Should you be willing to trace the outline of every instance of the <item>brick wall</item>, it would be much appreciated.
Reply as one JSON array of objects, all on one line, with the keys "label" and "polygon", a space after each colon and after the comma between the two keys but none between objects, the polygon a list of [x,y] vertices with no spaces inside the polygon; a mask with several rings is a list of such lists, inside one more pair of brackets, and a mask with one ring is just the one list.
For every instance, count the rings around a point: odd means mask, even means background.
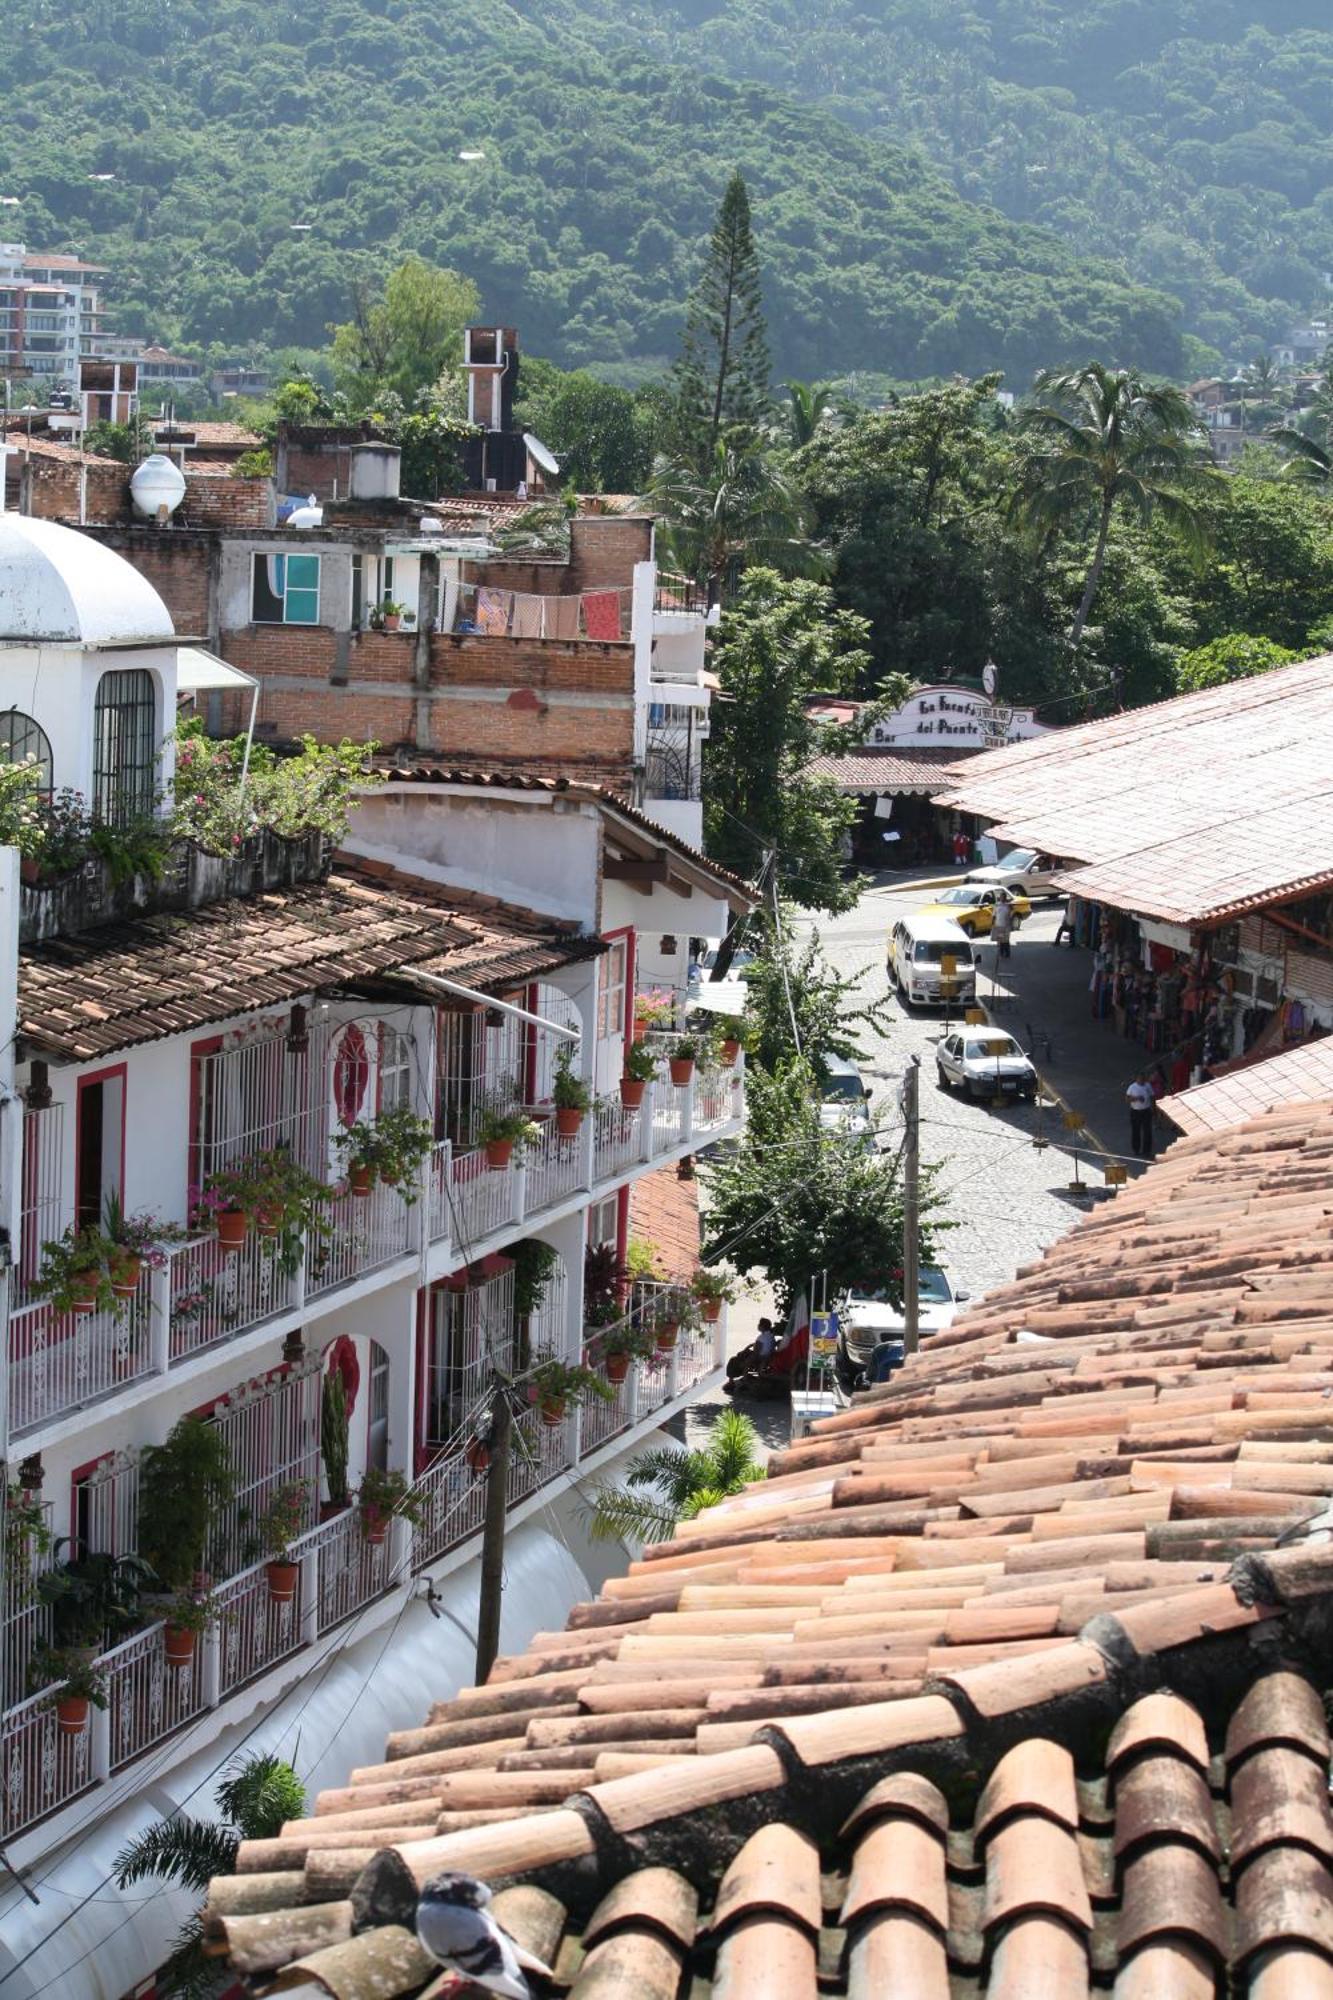
[{"label": "brick wall", "polygon": [[51,458],[35,455],[20,459],[21,509],[35,517],[76,524],[80,522],[80,472],[84,475],[83,523],[91,525],[119,523],[129,518],[129,467],[116,461],[89,461],[81,468],[76,459]]},{"label": "brick wall", "polygon": [[632,585],[634,564],[649,559],[652,547],[653,521],[649,516],[577,517],[571,525],[571,555],[567,588],[571,593],[601,588],[624,587]]},{"label": "brick wall", "polygon": [[243,479],[219,473],[193,473],[186,469],[186,494],[182,511],[184,521],[193,527],[267,530],[274,526],[276,515],[273,484],[269,479]]},{"label": "brick wall", "polygon": [[517,640],[509,638],[435,633],[430,639],[432,684],[455,686],[467,685],[530,688],[539,692],[553,690],[633,694],[633,653],[630,644],[588,641]]},{"label": "brick wall", "polygon": [[209,634],[209,580],[210,558],[208,545],[201,541],[176,541],[169,538],[169,531],[154,541],[136,535],[132,545],[121,546],[118,552],[125,556],[158,592],[166,604],[178,634],[203,637]]}]

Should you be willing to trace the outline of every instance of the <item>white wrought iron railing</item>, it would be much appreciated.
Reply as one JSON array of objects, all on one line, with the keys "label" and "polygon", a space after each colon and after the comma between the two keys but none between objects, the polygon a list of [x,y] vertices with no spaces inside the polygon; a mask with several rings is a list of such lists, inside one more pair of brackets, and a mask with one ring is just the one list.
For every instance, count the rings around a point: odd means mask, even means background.
[{"label": "white wrought iron railing", "polygon": [[0,1720],[0,1827],[5,1839],[12,1839],[21,1831],[78,1798],[99,1780],[94,1769],[91,1734],[87,1729],[76,1735],[61,1732],[50,1693],[36,1695],[9,1709]]},{"label": "white wrought iron railing", "polygon": [[595,1178],[599,1181],[615,1177],[627,1171],[639,1159],[641,1144],[640,1122],[642,1111],[626,1109],[617,1098],[603,1098],[595,1105],[594,1166]]},{"label": "white wrought iron railing", "polygon": [[252,1227],[239,1251],[224,1252],[214,1235],[197,1237],[168,1252],[170,1333],[169,1356],[173,1365],[289,1309],[295,1301],[295,1278],[282,1267],[275,1242]]},{"label": "white wrought iron railing", "polygon": [[398,1188],[377,1180],[367,1195],[339,1194],[331,1203],[327,1218],[327,1231],[308,1241],[306,1251],[306,1293],[309,1298],[323,1295],[405,1255],[411,1243],[411,1213]]},{"label": "white wrought iron railing", "polygon": [[525,1214],[533,1214],[546,1210],[577,1191],[581,1184],[585,1140],[582,1131],[569,1137],[560,1137],[552,1120],[542,1124],[540,1134],[525,1146],[522,1161],[525,1174]]},{"label": "white wrought iron railing", "polygon": [[165,1627],[159,1622],[125,1640],[102,1658],[110,1731],[110,1771],[117,1771],[200,1715],[207,1706],[201,1644],[197,1644],[193,1663],[180,1667],[168,1664],[165,1655]]},{"label": "white wrought iron railing", "polygon": [[447,1236],[466,1258],[471,1247],[508,1225],[515,1217],[515,1171],[512,1165],[500,1170],[489,1168],[484,1147],[453,1154],[450,1165]]},{"label": "white wrought iron railing", "polygon": [[148,1275],[145,1271],[133,1298],[114,1308],[86,1314],[59,1312],[47,1300],[21,1308],[10,1317],[9,1333],[10,1436],[19,1436],[67,1412],[90,1405],[122,1389],[154,1370]]}]

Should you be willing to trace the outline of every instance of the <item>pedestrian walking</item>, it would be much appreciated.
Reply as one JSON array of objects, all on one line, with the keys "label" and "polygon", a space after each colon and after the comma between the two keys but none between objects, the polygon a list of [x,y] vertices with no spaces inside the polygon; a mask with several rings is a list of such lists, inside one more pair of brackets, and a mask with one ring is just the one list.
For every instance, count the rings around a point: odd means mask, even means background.
[{"label": "pedestrian walking", "polygon": [[1010,957],[1013,922],[1013,908],[1007,897],[1001,896],[997,899],[993,914],[991,935],[996,944],[999,959],[1006,959]]},{"label": "pedestrian walking", "polygon": [[1131,1148],[1135,1155],[1146,1159],[1153,1157],[1154,1145],[1153,1129],[1156,1099],[1146,1072],[1140,1072],[1125,1090],[1130,1116]]},{"label": "pedestrian walking", "polygon": [[1060,922],[1052,943],[1058,947],[1067,939],[1071,946],[1075,943],[1075,928],[1073,910],[1074,900],[1072,896],[1065,900]]},{"label": "pedestrian walking", "polygon": [[970,843],[966,834],[960,830],[953,836],[953,857],[955,866],[964,867],[967,862]]}]

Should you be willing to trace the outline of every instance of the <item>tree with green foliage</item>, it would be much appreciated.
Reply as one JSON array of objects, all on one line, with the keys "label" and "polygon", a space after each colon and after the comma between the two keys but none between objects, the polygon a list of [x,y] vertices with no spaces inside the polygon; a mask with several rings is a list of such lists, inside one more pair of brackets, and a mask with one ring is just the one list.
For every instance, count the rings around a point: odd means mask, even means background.
[{"label": "tree with green foliage", "polygon": [[867,1030],[884,1036],[890,1032],[891,1008],[887,994],[878,1001],[860,992],[866,973],[841,974],[826,959],[817,931],[797,942],[786,923],[780,932],[771,922],[764,927],[762,945],[746,970],[746,989],[747,1060],[771,1072],[801,1055],[820,1084],[828,1078],[830,1057],[853,1061],[863,1056],[860,1035]]},{"label": "tree with green foliage", "polygon": [[1243,633],[1235,633],[1222,636],[1183,655],[1177,667],[1177,686],[1181,693],[1198,691],[1267,672],[1274,668],[1292,663],[1303,657],[1302,653],[1284,648],[1265,638]]},{"label": "tree with green foliage", "polygon": [[1333,475],[1333,452],[1314,436],[1294,426],[1279,425],[1270,429],[1268,436],[1282,456],[1284,473],[1288,478],[1322,490],[1326,489]]},{"label": "tree with green foliage", "polygon": [[765,1477],[765,1468],[757,1457],[757,1436],[750,1419],[737,1410],[725,1410],[711,1423],[704,1443],[694,1450],[672,1445],[647,1449],[630,1459],[621,1485],[603,1484],[595,1488],[587,1526],[593,1541],[650,1544],[671,1540],[680,1522],[697,1518],[700,1513]]},{"label": "tree with green foliage", "polygon": [[757,436],[745,440],[738,430],[718,439],[708,460],[701,465],[689,457],[658,457],[649,491],[650,502],[662,515],[664,544],[671,562],[706,588],[709,606],[729,600],[746,565],[769,564],[789,572],[818,573],[824,568],[822,553],[805,533],[806,511],[800,489],[786,468]]},{"label": "tree with green foliage", "polygon": [[556,455],[565,487],[580,492],[639,493],[648,482],[661,423],[660,397],[650,393],[638,393],[604,382],[589,370],[562,371],[549,362],[524,358],[519,376],[520,392],[515,414],[523,429],[537,435]]},{"label": "tree with green foliage", "polygon": [[791,379],[785,385],[789,402],[784,413],[786,440],[793,449],[800,449],[809,444],[820,426],[833,420],[837,409],[836,399],[832,387],[826,384],[816,385]]},{"label": "tree with green foliage", "polygon": [[[746,1130],[737,1147],[701,1166],[708,1192],[705,1261],[725,1260],[740,1272],[762,1274],[773,1286],[783,1314],[807,1288],[813,1273],[826,1272],[831,1297],[854,1286],[888,1285],[902,1265],[901,1190],[890,1158],[865,1149],[862,1136],[824,1130],[812,1068],[798,1059],[770,1073],[757,1066],[748,1077]],[[923,1200],[922,1261],[934,1260],[930,1215],[935,1203],[928,1189]]]},{"label": "tree with green foliage", "polygon": [[129,465],[136,465],[154,450],[152,426],[144,415],[137,412],[124,422],[102,420],[89,426],[84,435],[84,447],[88,452],[112,458]]},{"label": "tree with green foliage", "polygon": [[1029,451],[1016,501],[1022,519],[1041,536],[1087,522],[1095,536],[1083,588],[1067,637],[1072,650],[1079,646],[1101,581],[1112,523],[1118,511],[1145,521],[1157,517],[1188,541],[1200,539],[1200,517],[1189,490],[1200,480],[1201,431],[1187,399],[1176,388],[1148,383],[1137,371],[1091,363],[1073,372],[1042,371],[1021,421]]},{"label": "tree with green foliage", "polygon": [[701,274],[688,300],[681,350],[672,375],[677,401],[677,424],[682,454],[704,471],[713,465],[719,445],[733,431],[745,442],[758,435],[768,409],[771,366],[762,302],[760,269],[752,231],[748,193],[742,173],[734,170],[724,191]]},{"label": "tree with green foliage", "polygon": [[[841,877],[843,850],[856,816],[856,800],[842,797],[830,780],[811,775],[808,766],[818,754],[840,754],[854,745],[861,731],[821,725],[809,714],[812,695],[849,693],[868,666],[866,621],[837,607],[830,589],[813,581],[784,579],[771,569],[755,568],[745,572],[734,606],[722,614],[710,659],[720,684],[704,759],[706,844],[710,854],[752,879],[769,851],[776,853],[779,876],[799,903],[833,913],[851,906],[857,891]],[[885,692],[901,700],[908,683],[900,681]]]},{"label": "tree with green foliage", "polygon": [[356,415],[369,411],[386,398],[395,398],[407,410],[461,359],[461,331],[480,312],[480,297],[474,284],[453,270],[437,267],[414,255],[405,259],[389,276],[379,297],[369,279],[357,279],[352,290],[352,319],[332,328],[332,359],[335,382],[349,412]]},{"label": "tree with green foliage", "polygon": [[[147,1879],[158,1879],[203,1896],[214,1877],[233,1875],[241,1840],[275,1839],[287,1820],[303,1817],[306,1807],[304,1789],[291,1765],[268,1753],[251,1753],[234,1760],[216,1788],[219,1820],[204,1820],[179,1812],[155,1822],[121,1848],[112,1862],[112,1877],[122,1892]],[[156,1991],[169,2000],[211,2000],[229,1983],[230,1975],[220,1971],[217,1961],[205,1955],[202,1916],[197,1914],[183,1927],[158,1974]]]}]

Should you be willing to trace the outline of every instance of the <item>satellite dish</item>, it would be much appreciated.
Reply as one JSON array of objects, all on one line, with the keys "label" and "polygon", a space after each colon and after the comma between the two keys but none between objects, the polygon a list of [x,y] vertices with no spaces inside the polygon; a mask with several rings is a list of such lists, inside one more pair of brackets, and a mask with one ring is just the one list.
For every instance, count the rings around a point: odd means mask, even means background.
[{"label": "satellite dish", "polygon": [[560,466],[553,454],[534,434],[524,433],[523,440],[526,450],[537,467],[547,476],[558,477],[560,473]]},{"label": "satellite dish", "polygon": [[987,662],[982,671],[982,684],[984,691],[988,698],[993,698],[998,684],[998,672],[994,662]]}]

